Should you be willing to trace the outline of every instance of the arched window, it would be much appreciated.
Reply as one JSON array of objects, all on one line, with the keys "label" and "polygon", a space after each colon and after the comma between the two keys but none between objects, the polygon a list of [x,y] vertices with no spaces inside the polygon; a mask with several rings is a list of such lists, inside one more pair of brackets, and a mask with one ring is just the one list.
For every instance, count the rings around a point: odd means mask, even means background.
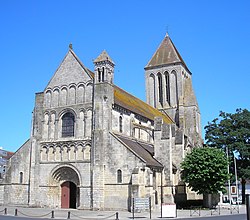
[{"label": "arched window", "polygon": [[159,101],[162,106],[163,104],[163,99],[162,84],[162,77],[160,73],[157,74],[158,78],[158,82],[159,96]]},{"label": "arched window", "polygon": [[45,104],[47,108],[51,107],[51,95],[52,97],[51,92],[49,89],[47,92],[46,90],[45,99]]},{"label": "arched window", "polygon": [[119,168],[119,170],[117,170],[117,183],[122,183],[122,172]]},{"label": "arched window", "polygon": [[156,107],[156,98],[155,83],[155,78],[154,74],[151,74],[149,78],[149,90],[150,88],[149,95],[149,101],[150,105],[153,105],[151,106]]},{"label": "arched window", "polygon": [[104,82],[104,67],[102,67],[102,82]]},{"label": "arched window", "polygon": [[102,81],[101,80],[101,72],[99,68],[98,69],[98,82]]},{"label": "arched window", "polygon": [[178,104],[178,90],[177,79],[177,75],[175,70],[174,69],[171,73],[170,78],[170,82],[171,86],[170,90],[171,98],[171,105],[173,106],[177,106]]},{"label": "arched window", "polygon": [[68,112],[68,113],[65,114],[62,118],[62,137],[70,137],[74,136],[74,116],[73,114]]},{"label": "arched window", "polygon": [[19,183],[22,184],[23,182],[23,172],[20,172],[19,179]]},{"label": "arched window", "polygon": [[121,115],[119,118],[119,132],[122,133],[123,131],[123,119]]},{"label": "arched window", "polygon": [[167,71],[165,74],[166,88],[166,100],[170,106],[170,87],[169,74]]}]

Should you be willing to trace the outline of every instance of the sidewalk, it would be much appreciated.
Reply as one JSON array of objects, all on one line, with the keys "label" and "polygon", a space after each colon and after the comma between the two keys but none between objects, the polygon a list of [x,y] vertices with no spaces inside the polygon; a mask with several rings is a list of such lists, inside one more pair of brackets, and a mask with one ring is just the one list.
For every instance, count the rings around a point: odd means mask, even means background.
[{"label": "sidewalk", "polygon": [[[117,212],[119,220],[124,220],[133,219],[132,213],[125,211],[91,211],[87,210],[65,209],[60,209],[38,208],[15,207],[11,206],[0,206],[0,216],[5,214],[5,213],[7,207],[7,216],[15,216],[16,213],[18,217],[26,217],[41,218],[50,219],[54,216],[54,219],[68,219],[69,216],[72,220],[82,219],[86,220],[88,219],[93,220],[95,219],[100,220],[105,219],[109,220],[113,220],[117,218]],[[240,205],[238,210],[238,206],[232,206],[232,209],[230,211],[230,206],[225,206],[215,210],[198,210],[200,209],[192,210],[177,210],[177,218],[181,219],[182,218],[204,217],[213,216],[223,215],[240,214],[246,214],[246,209],[245,205]],[[136,218],[150,219],[150,212],[142,212],[140,213],[135,213],[134,216]],[[153,211],[151,218],[153,219],[157,219],[161,218],[161,211]],[[164,219],[167,216],[163,216]]]}]

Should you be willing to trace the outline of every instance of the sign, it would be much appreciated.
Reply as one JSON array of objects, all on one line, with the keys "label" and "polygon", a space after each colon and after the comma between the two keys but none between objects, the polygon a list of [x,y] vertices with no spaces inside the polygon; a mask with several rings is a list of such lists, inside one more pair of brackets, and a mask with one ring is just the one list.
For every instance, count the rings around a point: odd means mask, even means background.
[{"label": "sign", "polygon": [[169,217],[173,217],[173,218],[177,217],[176,212],[176,204],[162,204],[162,217],[169,218]]},{"label": "sign", "polygon": [[149,210],[150,208],[150,199],[148,198],[134,198],[133,201],[134,209],[137,210]]}]

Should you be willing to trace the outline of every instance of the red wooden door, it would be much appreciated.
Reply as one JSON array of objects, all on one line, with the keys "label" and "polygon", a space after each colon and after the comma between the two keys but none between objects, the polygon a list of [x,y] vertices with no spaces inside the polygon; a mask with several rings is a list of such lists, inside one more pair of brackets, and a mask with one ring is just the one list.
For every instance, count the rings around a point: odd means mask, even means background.
[{"label": "red wooden door", "polygon": [[70,208],[70,182],[66,181],[68,182],[64,182],[61,186],[61,208]]}]

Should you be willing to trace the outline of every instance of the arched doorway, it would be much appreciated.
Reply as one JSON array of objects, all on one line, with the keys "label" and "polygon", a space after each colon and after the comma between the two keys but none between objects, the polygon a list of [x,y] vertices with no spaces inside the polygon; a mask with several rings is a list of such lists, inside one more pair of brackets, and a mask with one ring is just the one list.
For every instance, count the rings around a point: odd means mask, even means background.
[{"label": "arched doorway", "polygon": [[59,189],[58,193],[59,193],[57,198],[60,200],[56,200],[60,203],[58,205],[62,208],[76,208],[80,206],[80,192],[79,190],[80,180],[78,172],[72,167],[65,165],[58,168],[52,173],[52,177],[58,184]]},{"label": "arched doorway", "polygon": [[76,185],[73,182],[67,181],[61,184],[61,208],[76,208],[77,194],[77,189]]}]

